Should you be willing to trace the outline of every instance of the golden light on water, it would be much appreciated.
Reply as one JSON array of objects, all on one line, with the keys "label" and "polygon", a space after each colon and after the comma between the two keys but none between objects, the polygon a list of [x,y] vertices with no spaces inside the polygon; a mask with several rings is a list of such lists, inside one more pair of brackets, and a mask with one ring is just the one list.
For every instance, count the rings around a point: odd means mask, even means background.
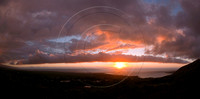
[{"label": "golden light on water", "polygon": [[114,68],[115,67],[119,69],[121,69],[128,66],[127,65],[125,62],[117,62],[114,64]]}]

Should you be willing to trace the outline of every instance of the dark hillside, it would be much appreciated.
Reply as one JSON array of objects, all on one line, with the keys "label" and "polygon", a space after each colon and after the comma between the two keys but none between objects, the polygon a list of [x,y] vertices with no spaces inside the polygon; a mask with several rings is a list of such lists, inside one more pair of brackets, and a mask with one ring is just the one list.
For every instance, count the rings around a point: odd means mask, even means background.
[{"label": "dark hillside", "polygon": [[96,88],[87,84],[93,84],[99,86],[109,85],[117,82],[124,78],[124,76],[120,76],[104,74],[94,74],[72,73],[55,72],[45,71],[32,71],[18,70],[13,68],[9,68],[5,66],[0,66],[0,88],[1,94],[0,99],[1,97],[14,98],[34,98],[41,99],[39,98],[46,99],[58,99],[62,98],[71,99],[89,99],[87,98],[98,99],[106,98],[115,99],[131,99],[135,98],[146,99],[163,99],[176,98],[180,99],[189,98],[200,98],[199,93],[199,88],[200,84],[199,79],[200,79],[199,74],[200,73],[199,69],[200,63],[199,59],[183,67],[178,70],[172,75],[160,78],[144,78],[144,79],[136,77],[129,77],[123,82],[112,87],[104,88]]}]

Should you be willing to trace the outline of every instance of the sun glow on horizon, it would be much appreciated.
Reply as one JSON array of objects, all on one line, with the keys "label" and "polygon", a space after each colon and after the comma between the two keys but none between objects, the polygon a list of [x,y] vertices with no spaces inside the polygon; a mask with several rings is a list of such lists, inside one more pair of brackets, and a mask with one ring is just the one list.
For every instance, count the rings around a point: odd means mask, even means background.
[{"label": "sun glow on horizon", "polygon": [[143,69],[148,68],[153,68],[151,69],[158,68],[179,68],[187,64],[177,63],[167,63],[151,62],[82,62],[78,63],[49,63],[33,64],[19,64],[15,65],[7,63],[2,64],[2,65],[14,67],[18,68],[31,69],[48,69],[46,68],[57,69],[63,68],[61,69],[70,69],[68,68],[74,69],[87,68],[92,69],[90,68],[97,69],[102,69],[106,70],[115,68],[116,69],[122,69],[127,68],[125,69],[132,68],[140,68],[142,66]]},{"label": "sun glow on horizon", "polygon": [[115,67],[119,69],[121,69],[128,66],[127,65],[125,62],[117,62],[114,64],[114,68]]}]

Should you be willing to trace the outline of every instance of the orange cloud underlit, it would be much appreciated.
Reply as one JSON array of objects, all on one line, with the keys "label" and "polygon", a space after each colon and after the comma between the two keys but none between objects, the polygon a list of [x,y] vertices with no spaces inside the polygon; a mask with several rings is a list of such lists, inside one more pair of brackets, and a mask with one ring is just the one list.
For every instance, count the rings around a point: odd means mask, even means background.
[{"label": "orange cloud underlit", "polygon": [[163,41],[167,38],[163,36],[158,36],[157,39],[158,43],[162,43],[162,41]]}]

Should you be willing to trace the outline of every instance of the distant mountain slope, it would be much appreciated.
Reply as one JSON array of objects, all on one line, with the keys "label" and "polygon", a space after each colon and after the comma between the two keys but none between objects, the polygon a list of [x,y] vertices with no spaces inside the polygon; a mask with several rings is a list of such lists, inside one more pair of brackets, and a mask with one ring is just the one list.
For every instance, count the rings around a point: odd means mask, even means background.
[{"label": "distant mountain slope", "polygon": [[[173,76],[181,77],[188,78],[199,77],[200,79],[199,75],[200,73],[200,59],[197,59],[197,60],[187,65],[182,67],[179,69],[174,73],[173,72]],[[197,79],[199,78],[194,78]]]},{"label": "distant mountain slope", "polygon": [[169,88],[171,93],[175,95],[172,96],[176,96],[178,98],[185,99],[185,98],[187,99],[192,98],[190,99],[194,98],[198,98],[199,99],[200,97],[199,93],[200,92],[196,91],[200,89],[200,59],[197,59],[197,60],[189,64],[182,67],[172,74],[173,75],[168,76],[169,80],[167,82],[171,83],[170,84]]}]

